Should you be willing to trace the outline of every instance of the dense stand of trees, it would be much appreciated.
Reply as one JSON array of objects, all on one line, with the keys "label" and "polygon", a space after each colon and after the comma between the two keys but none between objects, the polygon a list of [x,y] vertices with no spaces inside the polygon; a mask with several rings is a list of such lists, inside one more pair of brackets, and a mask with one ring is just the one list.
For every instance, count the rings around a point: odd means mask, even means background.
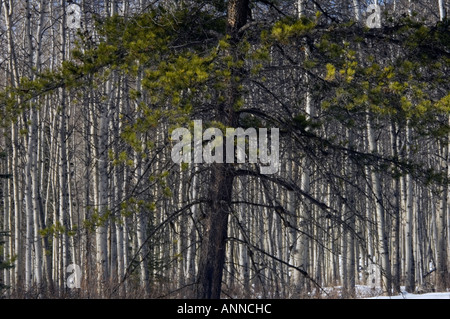
[{"label": "dense stand of trees", "polygon": [[[450,287],[449,131],[450,126],[448,1],[377,1],[381,9],[381,28],[366,28],[368,1],[265,1],[241,0],[217,1],[80,0],[81,22],[79,30],[70,27],[69,0],[0,0],[0,41],[0,230],[9,235],[2,238],[0,286],[5,297],[185,297],[208,298],[231,297],[355,297],[358,285],[367,285],[386,294],[421,291],[443,291]],[[279,128],[279,168],[275,174],[262,174],[261,165],[250,163],[173,163],[171,131],[178,127],[192,128],[192,120],[203,120],[203,128]],[[339,296],[327,288],[340,286]]]}]

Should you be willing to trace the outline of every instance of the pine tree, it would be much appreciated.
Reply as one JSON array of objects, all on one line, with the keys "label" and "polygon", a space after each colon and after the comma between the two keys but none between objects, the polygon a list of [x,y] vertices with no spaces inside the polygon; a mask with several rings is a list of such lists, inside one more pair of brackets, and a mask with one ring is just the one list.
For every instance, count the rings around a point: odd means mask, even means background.
[{"label": "pine tree", "polygon": [[[448,257],[448,145],[450,101],[448,78],[449,26],[443,2],[439,0],[441,21],[420,22],[412,16],[395,19],[380,30],[363,28],[363,1],[345,1],[346,7],[324,1],[259,1],[238,0],[220,1],[160,1],[172,5],[149,6],[133,15],[134,5],[123,8],[130,14],[114,15],[118,1],[108,1],[110,6],[92,22],[89,14],[83,14],[83,31],[76,34],[66,26],[63,19],[47,20],[63,14],[65,1],[40,1],[39,12],[29,7],[24,29],[12,27],[17,15],[11,1],[3,1],[8,44],[7,73],[11,78],[0,93],[0,124],[12,133],[0,136],[11,149],[6,170],[1,166],[0,179],[15,178],[4,186],[9,196],[3,211],[15,242],[4,250],[18,260],[11,286],[21,286],[26,271],[30,287],[55,281],[55,291],[63,293],[66,265],[73,262],[82,266],[84,284],[103,297],[111,283],[123,297],[140,290],[156,296],[187,291],[198,298],[218,298],[242,285],[246,295],[283,296],[310,292],[312,286],[337,285],[340,280],[351,296],[359,279],[358,270],[375,266],[379,282],[388,294],[410,281],[411,290],[423,280],[423,264],[436,263],[435,281],[445,289]],[[170,157],[172,128],[188,126],[200,118],[208,128],[280,128],[282,168],[274,175],[263,175],[261,165],[244,163],[174,164]],[[39,63],[40,50],[45,57],[49,47],[57,48],[58,40],[63,51],[48,62]],[[40,20],[56,27],[50,32],[38,32]],[[82,1],[83,10],[90,11],[91,1]],[[24,226],[28,227],[28,240],[21,240]],[[42,275],[29,275],[43,265]],[[20,150],[29,150],[23,161]],[[26,196],[25,210],[20,206]]]}]

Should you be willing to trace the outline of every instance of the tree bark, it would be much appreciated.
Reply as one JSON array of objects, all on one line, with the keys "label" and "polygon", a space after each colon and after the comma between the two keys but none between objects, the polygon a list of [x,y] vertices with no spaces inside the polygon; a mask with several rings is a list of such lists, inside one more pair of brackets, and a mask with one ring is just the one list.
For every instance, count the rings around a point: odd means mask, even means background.
[{"label": "tree bark", "polygon": [[[405,281],[405,288],[408,293],[413,293],[415,289],[415,269],[414,265],[413,242],[413,229],[414,225],[413,212],[413,184],[412,179],[410,173],[406,177],[406,194],[407,198],[406,213],[406,235],[405,260],[406,258],[405,270],[406,276]],[[407,130],[407,141],[408,145],[407,149],[408,157],[411,147],[411,129],[408,122],[406,130]]]},{"label": "tree bark", "polygon": [[[447,184],[441,187],[441,196],[439,201],[440,205],[437,216],[436,221],[437,238],[436,249],[436,289],[439,291],[443,291],[447,288],[448,274],[447,262],[446,231],[446,218],[448,206],[448,193],[449,189]],[[446,173],[448,170],[448,164],[447,160],[449,156],[448,145],[442,145],[441,148],[441,167]]]},{"label": "tree bark", "polygon": [[107,244],[108,232],[108,197],[109,193],[108,186],[108,150],[109,106],[113,93],[111,89],[111,79],[108,79],[106,86],[106,96],[109,96],[107,103],[103,103],[100,108],[99,135],[98,143],[99,151],[97,162],[99,179],[98,188],[98,196],[99,200],[98,211],[99,223],[96,230],[96,239],[97,277],[99,288],[99,295],[103,296],[105,292],[104,290],[107,278],[109,277],[108,256],[108,248]]},{"label": "tree bark", "polygon": [[[400,231],[401,209],[401,194],[400,177],[396,175],[393,180],[394,197],[393,234],[394,239],[393,246],[393,285],[394,293],[400,293],[401,291],[400,287],[401,269],[400,246]],[[391,130],[391,134],[393,154],[394,159],[398,159],[399,155],[398,148],[398,135],[396,132],[396,126],[392,123]]]},{"label": "tree bark", "polygon": [[[197,291],[196,296],[200,299],[220,299],[223,270],[225,259],[226,243],[228,224],[228,215],[230,211],[230,204],[232,197],[232,189],[234,176],[231,165],[227,163],[220,164],[214,163],[211,168],[210,190],[208,198],[209,202],[205,219],[205,228],[200,250],[199,270],[198,274]],[[245,25],[247,21],[249,0],[231,0],[228,2],[227,25],[227,32],[231,39],[231,47],[228,54],[236,61],[239,55],[237,45],[240,39],[239,29]],[[233,108],[239,96],[238,89],[238,84],[235,78],[239,74],[239,70],[233,69],[228,85],[225,103],[218,106],[218,120],[222,119],[222,123],[227,127],[236,127],[237,121],[237,115]]]},{"label": "tree bark", "polygon": [[[385,214],[384,207],[382,203],[382,195],[381,182],[379,173],[372,170],[371,175],[374,191],[376,206],[377,227],[379,256],[381,261],[381,269],[383,276],[385,279],[385,288],[387,293],[391,294],[392,279],[391,276],[391,269],[389,257],[389,244],[386,229]],[[370,116],[368,114],[367,119],[367,128],[369,151],[373,153],[377,153],[378,149],[373,130]]]},{"label": "tree bark", "polygon": [[443,0],[438,0],[439,12],[440,21],[443,21],[445,19],[446,15],[445,1]]}]

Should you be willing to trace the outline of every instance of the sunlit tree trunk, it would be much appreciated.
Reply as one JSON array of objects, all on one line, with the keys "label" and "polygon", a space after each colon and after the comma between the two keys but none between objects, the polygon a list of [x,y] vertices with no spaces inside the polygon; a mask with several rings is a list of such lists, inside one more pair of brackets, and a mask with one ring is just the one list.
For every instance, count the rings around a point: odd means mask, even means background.
[{"label": "sunlit tree trunk", "polygon": [[440,21],[442,21],[444,20],[446,16],[446,12],[445,1],[443,0],[438,0],[439,11],[439,15]]}]

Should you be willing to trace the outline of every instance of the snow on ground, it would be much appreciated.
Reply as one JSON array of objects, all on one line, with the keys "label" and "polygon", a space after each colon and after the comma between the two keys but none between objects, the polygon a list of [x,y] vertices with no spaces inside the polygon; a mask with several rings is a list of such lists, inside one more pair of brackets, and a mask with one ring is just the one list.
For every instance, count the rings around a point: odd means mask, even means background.
[{"label": "snow on ground", "polygon": [[419,294],[413,294],[405,292],[404,291],[401,295],[391,296],[380,296],[368,298],[364,298],[367,299],[445,299],[450,300],[450,292],[431,293]]},{"label": "snow on ground", "polygon": [[[359,299],[445,299],[450,300],[450,292],[441,292],[425,293],[421,294],[417,293],[412,294],[406,292],[404,286],[401,287],[402,294],[391,296],[387,296],[383,295],[383,290],[377,286],[377,288],[369,286],[361,285],[356,285],[356,298]],[[338,286],[334,287],[330,287],[324,288],[325,294],[323,291],[322,296],[324,298],[338,298],[342,297],[342,286]]]},{"label": "snow on ground", "polygon": [[[422,293],[424,294],[416,293],[409,293],[405,291],[405,286],[400,287],[402,293],[397,295],[391,296],[384,296],[381,290],[378,291],[378,295],[374,294],[370,295],[366,295],[362,294],[360,298],[369,299],[445,299],[450,300],[450,292],[444,292]],[[369,291],[367,286],[360,286],[365,288],[361,288],[360,292],[361,291]],[[375,290],[371,289],[373,293],[373,291]]]}]

